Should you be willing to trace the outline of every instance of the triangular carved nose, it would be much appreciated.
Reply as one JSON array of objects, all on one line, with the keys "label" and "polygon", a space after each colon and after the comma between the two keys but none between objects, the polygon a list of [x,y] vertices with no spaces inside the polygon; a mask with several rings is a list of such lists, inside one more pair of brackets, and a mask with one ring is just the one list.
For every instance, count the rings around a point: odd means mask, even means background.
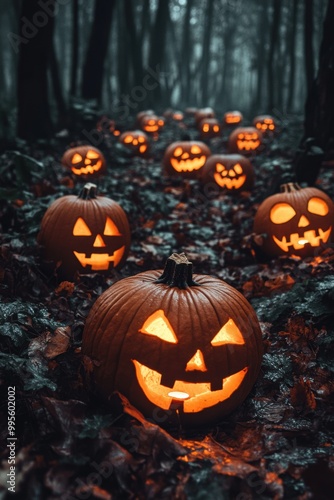
[{"label": "triangular carved nose", "polygon": [[203,354],[200,350],[197,350],[193,357],[189,360],[186,366],[186,371],[191,371],[196,370],[203,371],[203,372],[207,371],[207,367],[206,367],[204,359]]},{"label": "triangular carved nose", "polygon": [[310,224],[309,220],[303,215],[302,215],[299,220],[298,225],[298,227],[304,227]]},{"label": "triangular carved nose", "polygon": [[93,246],[94,247],[104,247],[106,246],[103,240],[103,239],[100,234],[98,234],[95,239]]}]

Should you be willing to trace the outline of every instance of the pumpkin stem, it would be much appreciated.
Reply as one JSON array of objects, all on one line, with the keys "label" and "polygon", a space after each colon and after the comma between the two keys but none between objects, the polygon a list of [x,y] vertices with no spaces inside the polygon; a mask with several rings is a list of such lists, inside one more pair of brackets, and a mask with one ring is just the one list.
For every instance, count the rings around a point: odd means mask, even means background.
[{"label": "pumpkin stem", "polygon": [[174,253],[167,259],[164,270],[162,274],[156,281],[156,283],[163,283],[168,285],[171,287],[177,287],[185,290],[188,286],[201,286],[196,282],[192,278],[192,262],[189,261],[184,253],[178,254]]},{"label": "pumpkin stem", "polygon": [[289,193],[295,191],[301,190],[302,189],[298,183],[290,182],[288,183],[282,184],[280,187],[280,191],[282,192]]},{"label": "pumpkin stem", "polygon": [[95,184],[91,183],[86,183],[81,191],[78,196],[78,198],[87,200],[91,199],[95,199],[97,196],[97,187]]}]

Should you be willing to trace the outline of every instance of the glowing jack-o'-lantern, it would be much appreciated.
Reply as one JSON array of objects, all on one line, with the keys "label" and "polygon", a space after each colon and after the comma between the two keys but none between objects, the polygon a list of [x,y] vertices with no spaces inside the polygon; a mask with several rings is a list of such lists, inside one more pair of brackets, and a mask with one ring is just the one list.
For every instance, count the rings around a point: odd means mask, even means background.
[{"label": "glowing jack-o'-lantern", "polygon": [[213,118],[206,118],[202,120],[201,120],[198,126],[200,133],[201,139],[208,139],[216,137],[219,137],[221,134],[221,127],[217,119]]},{"label": "glowing jack-o'-lantern", "polygon": [[220,188],[229,192],[236,192],[249,190],[253,187],[254,181],[254,170],[250,161],[242,155],[229,155],[213,155],[208,158],[201,172],[201,181],[205,184],[214,181]]},{"label": "glowing jack-o'-lantern", "polygon": [[162,117],[158,117],[157,115],[145,115],[141,118],[140,123],[140,128],[146,132],[150,134],[153,134],[158,132],[163,128],[165,124],[165,121]]},{"label": "glowing jack-o'-lantern", "polygon": [[198,141],[177,141],[168,146],[164,154],[163,161],[164,168],[167,175],[179,175],[188,178],[198,178],[200,170],[204,165],[211,152],[207,145],[205,143]]},{"label": "glowing jack-o'-lantern", "polygon": [[256,244],[260,246],[265,253],[271,256],[286,255],[295,255],[304,257],[313,255],[315,250],[329,241],[331,236],[334,217],[334,205],[331,199],[319,189],[311,187],[302,188],[297,184],[289,183],[281,186],[281,192],[268,197],[259,207],[254,220],[254,231],[257,236]]},{"label": "glowing jack-o'-lantern", "polygon": [[276,130],[277,124],[275,120],[272,116],[268,115],[258,115],[260,116],[256,116],[253,120],[253,124],[255,128],[265,135],[267,134],[274,133]]},{"label": "glowing jack-o'-lantern", "polygon": [[254,127],[238,127],[230,134],[228,142],[228,146],[229,152],[234,153],[240,153],[246,155],[252,154],[258,152],[262,144],[262,136],[261,132]]},{"label": "glowing jack-o'-lantern", "polygon": [[192,275],[192,265],[184,254],[173,254],[167,261],[164,271],[149,271],[118,281],[99,297],[88,316],[83,335],[82,352],[93,360],[95,382],[99,391],[107,397],[115,390],[120,391],[141,411],[148,417],[153,417],[156,409],[163,409],[171,416],[176,405],[183,424],[191,425],[203,424],[218,420],[241,404],[253,386],[259,371],[262,355],[262,344],[260,328],[254,311],[245,298],[235,289],[219,279],[204,275]]},{"label": "glowing jack-o'-lantern", "polygon": [[44,256],[46,261],[53,261],[58,264],[60,273],[64,277],[72,278],[76,272],[84,274],[95,272],[105,273],[113,268],[120,268],[124,263],[128,253],[130,242],[130,230],[126,215],[120,205],[114,201],[106,197],[96,195],[96,185],[87,182],[79,196],[69,195],[58,199],[50,205],[43,217],[37,241],[44,247]]},{"label": "glowing jack-o'-lantern", "polygon": [[130,150],[136,155],[142,156],[147,154],[149,148],[149,144],[147,135],[143,132],[139,130],[132,131],[127,131],[122,134],[119,139],[120,143],[124,145],[128,149]]},{"label": "glowing jack-o'-lantern", "polygon": [[72,148],[65,152],[61,160],[62,165],[63,165],[71,170],[73,174],[84,179],[89,178],[94,178],[98,177],[104,173],[106,168],[106,161],[101,151],[96,148],[89,145],[85,145]]},{"label": "glowing jack-o'-lantern", "polygon": [[227,126],[235,126],[240,125],[243,119],[243,116],[241,112],[237,111],[228,111],[224,114],[223,119],[223,123]]}]

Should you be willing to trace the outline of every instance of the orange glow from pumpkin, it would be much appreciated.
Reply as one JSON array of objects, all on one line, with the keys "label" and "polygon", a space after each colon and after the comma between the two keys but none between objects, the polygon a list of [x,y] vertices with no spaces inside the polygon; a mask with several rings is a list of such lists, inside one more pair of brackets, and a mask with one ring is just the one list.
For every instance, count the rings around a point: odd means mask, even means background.
[{"label": "orange glow from pumpkin", "polygon": [[198,349],[194,355],[188,362],[186,366],[186,371],[188,371],[199,370],[204,372],[207,371],[207,370],[202,352]]},{"label": "orange glow from pumpkin", "polygon": [[131,360],[134,364],[138,383],[148,400],[153,404],[163,409],[168,410],[172,404],[172,400],[177,398],[173,395],[177,393],[190,396],[183,402],[183,411],[186,413],[198,412],[215,405],[229,398],[240,386],[248,370],[247,367],[234,374],[222,379],[222,389],[211,391],[211,382],[197,383],[187,382],[176,380],[172,388],[161,385],[161,381],[162,375],[158,372],[147,367],[136,360]]},{"label": "orange glow from pumpkin", "polygon": [[165,315],[163,310],[158,310],[151,315],[150,315],[144,323],[139,332],[150,335],[155,336],[167,342],[173,343],[177,343],[178,341],[173,329],[166,316]]},{"label": "orange glow from pumpkin", "polygon": [[280,224],[285,223],[292,219],[296,214],[296,213],[293,207],[287,203],[278,203],[271,209],[270,214],[270,220],[275,224]]},{"label": "orange glow from pumpkin", "polygon": [[223,326],[212,340],[211,343],[214,346],[220,346],[226,344],[237,344],[242,345],[246,343],[239,329],[233,320],[234,319],[229,319]]}]

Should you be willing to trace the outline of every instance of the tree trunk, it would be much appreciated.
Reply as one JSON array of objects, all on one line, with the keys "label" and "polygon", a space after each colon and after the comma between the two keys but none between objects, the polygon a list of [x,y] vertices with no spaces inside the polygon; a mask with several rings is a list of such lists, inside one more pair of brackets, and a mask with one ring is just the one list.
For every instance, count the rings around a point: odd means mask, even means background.
[{"label": "tree trunk", "polygon": [[319,57],[319,67],[317,76],[313,83],[307,98],[305,108],[304,136],[301,142],[301,146],[295,159],[295,166],[297,178],[299,182],[305,181],[309,184],[314,184],[320,171],[322,160],[321,149],[319,152],[319,146],[325,153],[326,160],[334,160],[334,46],[334,31],[333,27],[334,11],[334,0],[329,0],[323,29],[323,33]]},{"label": "tree trunk", "polygon": [[271,27],[270,42],[268,60],[268,110],[271,111],[275,108],[275,80],[276,52],[279,39],[279,33],[281,13],[281,8],[282,4],[281,0],[273,0],[274,4],[273,18]]},{"label": "tree trunk", "polygon": [[[150,39],[150,52],[149,63],[150,69],[157,73],[161,70],[164,64],[166,49],[166,45],[168,22],[170,17],[169,14],[169,0],[159,0],[156,16]],[[149,94],[149,103],[155,106],[160,105],[162,98],[161,84],[159,83]]]},{"label": "tree trunk", "polygon": [[291,21],[288,46],[287,46],[289,54],[289,63],[290,68],[289,75],[288,91],[287,106],[287,111],[289,112],[293,111],[294,107],[294,101],[295,79],[295,73],[296,56],[295,52],[296,38],[297,25],[298,7],[299,0],[293,0],[293,3],[291,17]]},{"label": "tree trunk", "polygon": [[309,93],[311,89],[313,80],[315,74],[314,67],[314,62],[313,39],[313,0],[305,0],[304,17],[304,55],[306,76],[307,92]]},{"label": "tree trunk", "polygon": [[259,33],[259,40],[257,52],[257,75],[256,96],[255,103],[252,108],[258,113],[260,109],[262,109],[264,105],[264,89],[265,85],[264,78],[264,74],[266,59],[266,45],[268,28],[268,4],[262,3],[262,8],[260,16]]},{"label": "tree trunk", "polygon": [[136,30],[132,0],[126,0],[123,4],[124,8],[125,20],[129,39],[131,44],[129,48],[132,63],[134,79],[133,84],[136,85],[142,85],[143,75],[142,48],[139,42]]},{"label": "tree trunk", "polygon": [[86,99],[95,99],[100,102],[102,94],[103,79],[104,73],[104,65],[108,47],[113,11],[116,0],[96,0],[95,5],[94,18],[88,48],[84,65],[82,79],[82,97]]},{"label": "tree trunk", "polygon": [[209,94],[208,89],[208,81],[209,75],[208,75],[210,64],[210,50],[212,29],[213,13],[213,7],[214,3],[213,0],[207,0],[207,10],[205,19],[204,30],[203,44],[202,57],[201,85],[202,89],[202,105],[205,106],[208,104],[208,98]]},{"label": "tree trunk", "polygon": [[[25,43],[21,42],[19,48],[18,75],[18,86],[17,90],[18,106],[18,136],[24,139],[33,140],[50,136],[53,128],[50,114],[47,72],[48,74],[49,59],[53,43],[54,17],[49,16],[44,26],[39,29],[32,24],[35,29],[35,34]],[[37,0],[23,0],[20,16],[20,37],[24,32],[22,30],[26,19],[32,22],[35,13],[40,9]]]},{"label": "tree trunk", "polygon": [[79,5],[78,0],[72,0],[72,43],[71,66],[71,75],[70,92],[71,96],[75,96],[77,92],[77,86],[78,64],[78,59],[79,37],[79,26],[78,21],[79,9]]},{"label": "tree trunk", "polygon": [[66,106],[64,98],[59,72],[58,60],[57,59],[54,44],[52,44],[50,54],[50,62],[51,78],[54,96],[57,105],[58,117],[58,126],[60,127],[65,126],[66,114]]},{"label": "tree trunk", "polygon": [[181,78],[181,99],[184,106],[192,104],[189,100],[190,96],[191,77],[191,73],[190,69],[192,56],[191,43],[191,37],[190,22],[191,12],[193,4],[193,0],[188,0],[187,2],[183,25],[182,34],[181,57],[181,66],[180,70]]}]

